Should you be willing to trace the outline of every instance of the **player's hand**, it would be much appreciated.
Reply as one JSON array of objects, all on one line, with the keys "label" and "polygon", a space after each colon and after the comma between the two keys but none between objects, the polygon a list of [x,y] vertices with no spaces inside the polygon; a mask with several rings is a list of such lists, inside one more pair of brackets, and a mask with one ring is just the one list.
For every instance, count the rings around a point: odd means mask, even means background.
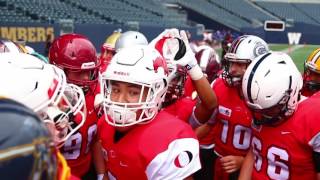
[{"label": "player's hand", "polygon": [[225,156],[220,159],[221,165],[223,169],[224,169],[226,173],[232,173],[238,170],[240,170],[242,163],[244,159],[244,157],[242,156],[238,156],[228,155],[230,156]]},{"label": "player's hand", "polygon": [[148,44],[150,46],[154,48],[155,48],[155,45],[162,39],[166,37],[169,37],[170,36],[169,31],[170,33],[170,29],[166,29],[162,32]]},{"label": "player's hand", "polygon": [[169,33],[172,37],[177,38],[179,49],[176,56],[175,55],[174,63],[177,64],[181,65],[187,68],[187,70],[189,70],[193,68],[193,67],[197,65],[197,61],[193,52],[190,47],[186,32],[183,30],[180,31],[180,32],[176,29],[171,29],[169,32]]},{"label": "player's hand", "polygon": [[173,63],[176,64],[177,64],[185,67],[192,80],[198,80],[202,78],[203,76],[202,70],[201,69],[198,64],[194,54],[189,44],[188,38],[186,32],[183,30],[180,31],[180,32],[176,29],[171,29],[169,33],[169,34],[175,38],[177,38],[178,42],[179,49],[176,54]]}]

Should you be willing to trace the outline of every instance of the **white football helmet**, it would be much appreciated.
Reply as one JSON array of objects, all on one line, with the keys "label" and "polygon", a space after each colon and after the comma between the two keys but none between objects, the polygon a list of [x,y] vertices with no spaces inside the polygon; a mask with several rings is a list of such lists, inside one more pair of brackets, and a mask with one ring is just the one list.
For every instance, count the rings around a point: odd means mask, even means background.
[{"label": "white football helmet", "polygon": [[115,49],[117,53],[120,49],[133,46],[138,45],[148,45],[148,42],[146,37],[141,33],[137,31],[127,31],[120,35],[120,36],[117,40],[115,44]]},{"label": "white football helmet", "polygon": [[[101,92],[103,92],[103,98],[104,96],[103,105],[104,111],[106,115],[106,120],[110,125],[120,127],[130,126],[139,123],[148,121],[153,119],[157,113],[164,98],[167,90],[168,84],[167,76],[168,72],[165,61],[161,55],[156,50],[146,46],[136,46],[134,47],[124,48],[113,57],[111,63],[108,67],[108,71],[101,74],[100,79]],[[141,86],[141,90],[139,102],[135,103],[127,103],[111,101],[112,88],[111,81],[125,82]],[[148,91],[146,101],[142,100],[143,91]],[[137,116],[137,111],[139,111],[140,117]]]},{"label": "white football helmet", "polygon": [[63,71],[55,66],[50,64],[46,64],[37,58],[31,55],[20,53],[0,53],[0,83],[2,87],[0,90],[0,96],[12,99],[24,104],[35,111],[44,121],[50,130],[55,136],[53,137],[57,146],[62,146],[65,141],[82,126],[85,120],[86,116],[85,100],[83,92],[80,87],[66,82],[66,77]]},{"label": "white football helmet", "polygon": [[248,65],[258,56],[266,53],[269,52],[269,48],[266,42],[262,39],[256,36],[252,35],[245,35],[239,37],[232,42],[231,46],[228,50],[228,51],[224,57],[226,61],[226,65],[222,74],[222,77],[226,83],[230,86],[235,86],[240,84],[242,79],[242,76],[238,75],[234,75],[230,74],[229,70],[230,66],[230,62],[239,63],[244,63]]},{"label": "white football helmet", "polygon": [[23,46],[10,40],[0,40],[0,53],[6,53],[8,52],[13,53],[28,53],[28,50]]},{"label": "white football helmet", "polygon": [[243,77],[242,88],[245,99],[248,106],[254,112],[256,124],[273,124],[292,115],[296,109],[299,99],[300,91],[303,85],[302,77],[296,66],[292,60],[287,54],[279,52],[271,52],[257,57],[255,61],[249,65]]}]

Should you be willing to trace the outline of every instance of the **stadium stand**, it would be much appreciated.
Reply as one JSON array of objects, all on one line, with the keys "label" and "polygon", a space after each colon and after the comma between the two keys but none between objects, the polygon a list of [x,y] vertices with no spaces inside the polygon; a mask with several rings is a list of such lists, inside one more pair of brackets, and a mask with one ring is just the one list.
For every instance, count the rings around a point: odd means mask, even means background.
[{"label": "stadium stand", "polygon": [[[44,0],[35,0],[31,1],[27,0],[9,0],[5,2],[7,3],[2,3],[2,8],[6,8],[18,15],[22,14],[27,18],[23,19],[20,19],[20,21],[33,22],[57,23],[61,19],[73,19],[76,24],[86,23],[90,23],[101,24],[108,23],[104,20],[87,12],[73,6],[65,3],[58,0],[52,0],[48,1]],[[10,21],[16,22],[16,18],[11,18],[11,15],[15,14],[6,14],[10,17]],[[20,17],[22,16],[17,16]]]},{"label": "stadium stand", "polygon": [[[239,29],[240,27],[247,26],[251,26],[251,22],[248,21],[248,20],[238,16],[225,10],[206,0],[200,0],[196,1],[190,0],[176,0],[175,3],[179,3],[178,4],[185,8],[190,9],[208,17],[218,22],[226,25],[235,29]],[[172,0],[168,2],[174,3]]]},{"label": "stadium stand", "polygon": [[[160,1],[138,0],[125,0],[121,1],[117,0],[52,0],[49,1],[45,0],[0,0],[1,14],[1,22],[5,22],[9,21],[14,22],[20,21],[25,22],[40,22],[53,24],[61,19],[73,19],[75,24],[91,23],[94,24],[125,24],[131,21],[138,22],[143,25],[158,26],[185,27],[189,27],[187,20],[187,16],[185,13],[166,8]],[[10,17],[8,20],[7,16]]]},{"label": "stadium stand", "polygon": [[[5,23],[8,22],[26,22],[57,23],[61,19],[73,19],[75,24],[117,24],[124,25],[130,22],[137,22],[142,25],[151,26],[180,27],[190,27],[200,22],[192,22],[188,20],[187,13],[189,10],[195,11],[207,17],[213,21],[220,23],[237,30],[244,27],[255,27],[262,26],[265,20],[282,20],[293,19],[297,22],[302,22],[310,24],[320,24],[320,18],[319,3],[284,2],[280,0],[267,1],[261,0],[198,0],[197,1],[191,0],[49,0],[0,0],[0,21]],[[167,3],[175,4],[180,8],[168,8]]]},{"label": "stadium stand", "polygon": [[[255,3],[259,6],[263,8],[273,14],[279,17],[283,20],[285,21],[289,19],[291,19],[295,21],[296,22],[304,22],[308,24],[320,24],[318,23],[320,22],[306,12],[309,11],[309,9],[304,9],[310,7],[312,10],[311,5],[304,6],[306,5],[304,4],[301,6],[301,3],[280,2],[274,1],[256,1]],[[319,4],[314,4],[315,9],[316,8],[320,8]]]},{"label": "stadium stand", "polygon": [[[261,8],[259,9],[250,2],[249,1],[229,0],[210,0],[210,2],[216,5],[221,8],[231,12],[237,15],[246,19],[247,19],[253,23],[259,23],[261,25],[266,20],[274,20],[278,19],[272,16]],[[254,17],[253,15],[254,13]]]}]

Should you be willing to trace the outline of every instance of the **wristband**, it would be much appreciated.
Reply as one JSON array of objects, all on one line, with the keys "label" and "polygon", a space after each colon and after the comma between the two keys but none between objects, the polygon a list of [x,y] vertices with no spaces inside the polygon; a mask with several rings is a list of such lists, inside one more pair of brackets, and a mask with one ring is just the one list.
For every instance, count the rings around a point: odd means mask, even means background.
[{"label": "wristband", "polygon": [[197,81],[195,80],[200,80],[204,75],[201,69],[197,63],[195,66],[193,66],[189,71],[188,69],[188,74],[189,74],[192,80]]},{"label": "wristband", "polygon": [[189,119],[189,123],[192,128],[195,129],[202,125],[204,125],[198,121],[194,114],[194,112],[195,108],[194,107],[192,114]]},{"label": "wristband", "polygon": [[210,118],[207,122],[207,124],[212,126],[213,125],[214,125],[216,121],[216,117],[218,110],[218,108],[215,108],[211,116],[210,117]]}]

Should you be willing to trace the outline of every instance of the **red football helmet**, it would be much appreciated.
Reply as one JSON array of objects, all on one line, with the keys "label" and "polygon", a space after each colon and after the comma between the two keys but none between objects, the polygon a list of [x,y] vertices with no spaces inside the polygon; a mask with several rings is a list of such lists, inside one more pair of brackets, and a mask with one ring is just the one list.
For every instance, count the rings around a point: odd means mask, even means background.
[{"label": "red football helmet", "polygon": [[49,53],[49,62],[59,67],[64,70],[67,76],[67,82],[75,84],[80,86],[83,88],[87,88],[89,87],[98,81],[98,76],[99,72],[100,62],[96,54],[96,50],[93,44],[89,40],[89,39],[82,35],[76,34],[66,34],[61,36],[54,40],[50,48]]},{"label": "red football helmet", "polygon": [[184,94],[184,88],[187,76],[187,71],[184,67],[180,65],[175,65],[177,66],[169,66],[169,83],[167,92],[165,96],[165,98],[162,105],[164,107],[168,106],[172,104],[182,97]]},{"label": "red football helmet", "polygon": [[211,48],[207,46],[202,48],[195,54],[195,56],[202,70],[207,76],[208,81],[211,83],[214,79],[218,77],[218,73],[221,69],[222,68],[221,66],[219,57],[217,53]]}]

